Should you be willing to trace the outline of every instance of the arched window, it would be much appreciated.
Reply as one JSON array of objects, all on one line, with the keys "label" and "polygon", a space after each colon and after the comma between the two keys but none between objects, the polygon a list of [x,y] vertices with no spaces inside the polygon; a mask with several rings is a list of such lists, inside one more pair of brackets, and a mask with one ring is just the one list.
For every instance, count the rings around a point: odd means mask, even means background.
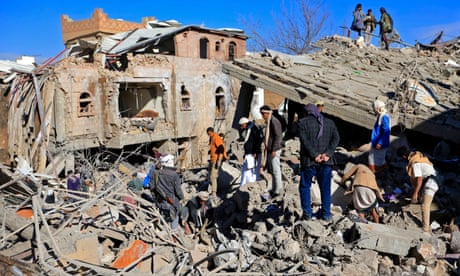
[{"label": "arched window", "polygon": [[216,113],[216,119],[224,119],[225,117],[226,112],[225,97],[224,91],[222,87],[218,87],[216,91],[215,91]]},{"label": "arched window", "polygon": [[229,45],[229,60],[234,60],[236,56],[236,43],[234,42],[230,42]]},{"label": "arched window", "polygon": [[95,111],[94,110],[94,105],[92,95],[88,92],[82,92],[79,97],[79,102],[78,117],[93,116],[94,116]]},{"label": "arched window", "polygon": [[206,38],[201,38],[200,41],[200,58],[205,59],[209,58],[208,57],[208,48],[209,40]]},{"label": "arched window", "polygon": [[216,41],[215,46],[215,50],[216,52],[220,51],[221,44],[220,41]]},{"label": "arched window", "polygon": [[188,111],[192,110],[191,107],[191,102],[190,93],[185,86],[186,85],[182,85],[181,88],[181,110],[184,111]]}]

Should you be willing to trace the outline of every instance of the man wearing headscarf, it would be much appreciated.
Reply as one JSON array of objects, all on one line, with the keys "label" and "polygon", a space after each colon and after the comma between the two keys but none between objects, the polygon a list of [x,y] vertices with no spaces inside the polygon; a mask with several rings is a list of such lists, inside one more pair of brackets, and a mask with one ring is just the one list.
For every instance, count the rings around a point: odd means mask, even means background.
[{"label": "man wearing headscarf", "polygon": [[301,178],[299,188],[302,209],[303,211],[302,219],[307,220],[312,218],[311,198],[310,191],[313,178],[315,175],[319,185],[321,196],[321,209],[318,217],[329,222],[331,218],[331,178],[334,152],[339,142],[340,137],[334,122],[328,118],[324,118],[317,108],[314,104],[308,104],[305,108],[308,115],[299,121],[299,134],[301,145],[300,153],[301,157]]},{"label": "man wearing headscarf", "polygon": [[165,220],[170,223],[173,232],[177,232],[179,228],[179,218],[181,214],[181,205],[180,201],[184,199],[184,195],[181,186],[181,179],[174,165],[174,156],[170,154],[166,154],[159,158],[160,168],[155,171],[154,176],[150,183],[150,187],[152,194],[156,199],[158,208],[160,209],[160,213],[164,216]]},{"label": "man wearing headscarf", "polygon": [[385,107],[385,103],[380,100],[375,100],[374,105],[374,109],[377,115],[376,121],[372,130],[371,137],[371,148],[369,152],[368,161],[368,165],[372,172],[378,172],[386,168],[386,154],[387,150],[390,145],[390,137],[391,129],[390,118],[387,112]]}]

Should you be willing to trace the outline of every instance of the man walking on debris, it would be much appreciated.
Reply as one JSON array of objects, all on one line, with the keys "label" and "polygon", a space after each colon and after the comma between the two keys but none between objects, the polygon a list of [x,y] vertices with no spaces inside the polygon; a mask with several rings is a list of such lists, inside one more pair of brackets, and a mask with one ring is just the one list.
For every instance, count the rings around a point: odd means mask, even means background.
[{"label": "man walking on debris", "polygon": [[331,220],[331,180],[333,160],[333,154],[339,142],[339,134],[333,121],[323,117],[314,104],[309,104],[305,106],[308,116],[299,121],[299,134],[301,145],[300,153],[301,159],[301,178],[299,188],[301,203],[303,214],[302,219],[307,220],[312,219],[312,211],[310,189],[314,175],[317,178],[321,195],[321,209],[319,217],[324,220]]},{"label": "man walking on debris", "polygon": [[397,149],[397,154],[404,159],[408,161],[408,164],[406,168],[408,174],[413,188],[414,189],[411,198],[411,202],[414,204],[421,202],[422,219],[423,229],[424,232],[430,232],[430,215],[432,199],[439,188],[438,183],[437,174],[430,160],[422,153],[418,151],[411,152],[405,147],[401,147]]},{"label": "man walking on debris", "polygon": [[241,130],[241,137],[244,143],[244,156],[241,179],[240,186],[243,186],[247,183],[253,182],[257,181],[260,177],[261,148],[261,144],[262,140],[260,134],[260,132],[256,125],[246,117],[241,117],[239,121],[239,125]]},{"label": "man walking on debris", "polygon": [[383,42],[385,45],[385,49],[389,51],[389,41],[387,37],[387,34],[391,33],[393,29],[393,21],[391,17],[383,7],[380,8],[381,17],[379,22],[380,26],[381,43]]},{"label": "man walking on debris", "polygon": [[371,214],[375,223],[379,223],[378,206],[378,199],[384,201],[379,187],[378,186],[374,173],[364,164],[358,164],[354,165],[345,172],[342,178],[341,184],[344,185],[347,180],[353,176],[354,176],[350,189],[350,191],[345,192],[345,195],[352,193],[353,203],[354,207],[357,211],[360,218],[365,219],[367,215]]},{"label": "man walking on debris", "polygon": [[213,198],[217,198],[217,182],[219,171],[223,161],[225,161],[227,158],[225,146],[223,140],[218,133],[216,133],[212,127],[208,127],[206,131],[209,137],[209,142],[210,148],[209,152],[210,154],[210,176],[212,196]]},{"label": "man walking on debris", "polygon": [[170,223],[173,231],[177,231],[179,226],[179,217],[181,209],[180,201],[185,197],[181,189],[181,179],[174,166],[174,157],[169,154],[160,157],[160,168],[156,170],[150,184],[151,191],[157,203],[157,205],[166,221]]},{"label": "man walking on debris", "polygon": [[281,171],[280,159],[282,147],[281,143],[282,137],[282,126],[280,122],[277,118],[272,115],[272,110],[269,106],[265,105],[259,109],[266,124],[266,127],[264,137],[264,156],[262,162],[263,169],[267,169],[271,173],[272,177],[272,189],[271,193],[273,198],[280,196],[283,190],[283,187]]},{"label": "man walking on debris", "polygon": [[379,172],[385,169],[387,165],[386,162],[386,156],[387,150],[390,145],[390,139],[391,129],[390,118],[387,112],[385,107],[385,103],[379,100],[375,100],[374,105],[374,109],[377,114],[376,121],[372,130],[371,137],[371,147],[368,158],[369,166],[372,172]]}]

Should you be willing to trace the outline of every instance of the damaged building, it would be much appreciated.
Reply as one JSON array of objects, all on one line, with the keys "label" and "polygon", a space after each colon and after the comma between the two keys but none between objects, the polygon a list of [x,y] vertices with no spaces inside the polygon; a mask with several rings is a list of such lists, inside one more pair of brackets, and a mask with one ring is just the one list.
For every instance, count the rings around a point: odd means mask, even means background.
[{"label": "damaged building", "polygon": [[[109,19],[98,8],[90,20],[72,21],[66,16],[62,17],[63,38],[66,46],[65,57],[55,64],[52,60],[40,67],[4,63],[7,74],[3,75],[9,84],[3,89],[9,109],[8,130],[4,129],[3,136],[8,138],[8,155],[11,163],[25,162],[37,172],[57,175],[65,168],[74,168],[73,151],[91,148],[104,148],[121,149],[125,146],[146,143],[155,143],[159,147],[168,140],[178,144],[188,143],[190,152],[186,161],[190,165],[199,166],[207,161],[207,137],[204,129],[212,125],[220,132],[225,132],[226,122],[232,115],[235,99],[239,89],[239,82],[221,71],[222,62],[244,57],[247,37],[240,31],[233,29],[210,29],[198,26],[182,26],[175,20],[160,22],[151,18],[144,19],[144,26]],[[120,31],[130,27],[130,31],[113,33],[119,24]],[[172,153],[176,154],[176,149],[164,149]]]},{"label": "damaged building", "polygon": [[[348,38],[337,36],[323,38],[315,44],[319,50],[309,55],[291,56],[267,49],[261,53],[246,53],[246,36],[238,29],[210,29],[199,26],[183,26],[174,20],[162,21],[144,17],[141,23],[112,20],[98,8],[89,19],[74,21],[67,16],[60,18],[66,51],[39,67],[26,57],[16,62],[0,61],[0,85],[4,103],[0,111],[6,115],[0,127],[2,156],[0,192],[0,270],[9,275],[211,275],[220,273],[232,275],[458,275],[460,271],[460,206],[458,202],[460,171],[458,147],[459,135],[460,40],[430,47],[381,50],[373,47],[361,48]],[[241,115],[258,120],[258,106],[262,105],[260,94],[265,94],[264,101],[285,116],[291,112],[289,102],[308,103],[322,100],[325,104],[324,113],[338,122],[339,132],[353,143],[337,147],[332,181],[332,221],[315,220],[303,221],[298,191],[300,146],[298,138],[285,139],[281,159],[284,190],[281,199],[274,200],[267,194],[272,185],[269,177],[240,187],[243,148],[235,128]],[[192,225],[191,233],[181,230],[175,234],[151,199],[151,190],[134,191],[127,188],[137,173],[146,173],[127,158],[140,145],[148,145],[148,156],[153,145],[163,152],[186,158],[186,164],[179,164],[185,204],[209,189],[207,170],[203,166],[208,158],[208,137],[204,131],[209,126],[214,126],[219,133],[224,133],[229,159],[223,163],[219,181],[220,202],[206,199],[215,215],[212,220]],[[343,122],[369,130],[375,121],[371,103],[377,98],[386,101],[393,126],[392,149],[388,153],[389,172],[377,176],[385,201],[379,203],[380,224],[360,219],[350,209],[350,195],[346,196],[340,179],[348,164],[365,160],[368,147],[354,147],[368,142],[368,133],[344,126]],[[441,147],[431,155],[441,167],[442,184],[433,204],[431,235],[424,235],[419,226],[420,206],[408,203],[406,198],[410,190],[403,160],[394,154],[395,148],[405,142],[406,129],[433,136],[451,146]],[[83,160],[90,170],[91,191],[68,191],[65,173]],[[106,167],[106,158],[97,152],[85,153],[89,149],[119,151]],[[317,211],[321,203],[318,185],[312,185],[313,208]],[[145,158],[144,169],[153,164]]]}]

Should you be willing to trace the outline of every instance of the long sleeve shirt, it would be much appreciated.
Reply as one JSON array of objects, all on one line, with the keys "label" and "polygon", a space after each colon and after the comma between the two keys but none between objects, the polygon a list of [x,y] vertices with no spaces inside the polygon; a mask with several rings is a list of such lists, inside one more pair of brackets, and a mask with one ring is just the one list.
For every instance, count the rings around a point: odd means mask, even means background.
[{"label": "long sleeve shirt", "polygon": [[327,118],[323,118],[323,135],[319,138],[317,138],[320,126],[316,118],[310,115],[299,121],[299,134],[301,145],[300,156],[301,154],[301,166],[304,168],[317,164],[315,158],[320,154],[326,153],[330,157],[328,161],[323,164],[333,165],[333,156],[340,139],[339,134],[334,122]]},{"label": "long sleeve shirt", "polygon": [[[386,148],[389,147],[390,143],[390,134],[391,132],[390,119],[388,114],[380,114],[377,118],[373,128],[372,131],[371,138],[371,142],[373,149],[378,144],[380,144],[382,148]],[[380,120],[379,116],[382,116],[381,120]]]},{"label": "long sleeve shirt", "polygon": [[278,150],[282,148],[281,142],[282,138],[282,127],[281,123],[276,117],[272,116],[271,115],[269,126],[269,135],[266,147],[268,152],[273,152]]}]

